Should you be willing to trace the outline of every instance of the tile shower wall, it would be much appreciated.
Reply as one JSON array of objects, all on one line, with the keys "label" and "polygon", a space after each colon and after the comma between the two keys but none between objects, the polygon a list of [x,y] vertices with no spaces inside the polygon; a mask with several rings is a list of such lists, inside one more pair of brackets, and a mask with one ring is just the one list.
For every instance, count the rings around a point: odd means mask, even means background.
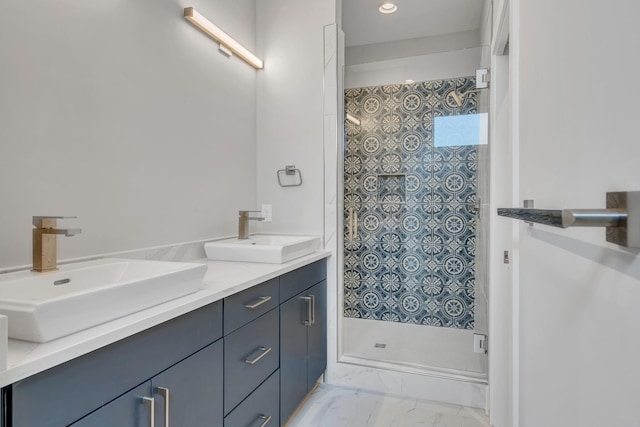
[{"label": "tile shower wall", "polygon": [[477,150],[475,146],[433,147],[433,117],[476,113],[476,92],[457,97],[475,88],[475,79],[470,77],[399,85],[392,85],[350,89],[345,91],[346,111],[360,121],[360,125],[347,121],[347,142],[344,155],[345,208],[344,315],[348,317],[466,329],[473,329],[474,322]]}]

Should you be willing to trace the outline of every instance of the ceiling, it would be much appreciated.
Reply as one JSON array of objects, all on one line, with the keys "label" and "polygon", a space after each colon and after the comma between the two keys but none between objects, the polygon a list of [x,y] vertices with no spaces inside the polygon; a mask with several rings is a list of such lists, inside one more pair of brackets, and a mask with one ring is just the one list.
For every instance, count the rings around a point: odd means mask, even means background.
[{"label": "ceiling", "polygon": [[346,46],[355,46],[426,37],[479,29],[481,23],[483,7],[485,0],[393,0],[399,9],[394,13],[385,15],[378,12],[378,7],[384,0],[342,0],[343,16],[343,29],[345,33]]}]

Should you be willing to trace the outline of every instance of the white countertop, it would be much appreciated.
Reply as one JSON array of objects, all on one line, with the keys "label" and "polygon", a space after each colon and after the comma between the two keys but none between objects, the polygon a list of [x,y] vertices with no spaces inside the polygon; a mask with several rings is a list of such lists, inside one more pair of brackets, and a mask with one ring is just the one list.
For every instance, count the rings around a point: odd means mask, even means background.
[{"label": "white countertop", "polygon": [[205,263],[208,267],[201,289],[194,293],[70,335],[43,344],[8,339],[7,369],[0,372],[0,388],[73,359],[174,318],[281,275],[331,255],[329,251],[322,250],[283,264],[267,264],[202,260],[197,262]]}]

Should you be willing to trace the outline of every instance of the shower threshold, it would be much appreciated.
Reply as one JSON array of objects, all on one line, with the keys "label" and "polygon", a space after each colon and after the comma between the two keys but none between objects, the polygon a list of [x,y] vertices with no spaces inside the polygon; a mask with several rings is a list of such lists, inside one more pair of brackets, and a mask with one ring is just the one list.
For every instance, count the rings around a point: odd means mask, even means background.
[{"label": "shower threshold", "polygon": [[385,370],[400,372],[411,374],[429,376],[440,378],[486,385],[488,382],[486,373],[482,373],[466,371],[421,365],[416,363],[369,358],[351,354],[343,354],[339,359],[339,363],[342,363]]}]

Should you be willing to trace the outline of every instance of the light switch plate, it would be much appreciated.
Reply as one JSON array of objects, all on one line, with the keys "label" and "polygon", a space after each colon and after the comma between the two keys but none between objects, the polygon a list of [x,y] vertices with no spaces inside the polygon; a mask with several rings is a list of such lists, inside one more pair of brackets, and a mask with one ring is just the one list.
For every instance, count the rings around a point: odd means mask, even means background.
[{"label": "light switch plate", "polygon": [[261,207],[261,215],[264,219],[263,222],[272,222],[272,205],[270,204],[263,204]]}]

